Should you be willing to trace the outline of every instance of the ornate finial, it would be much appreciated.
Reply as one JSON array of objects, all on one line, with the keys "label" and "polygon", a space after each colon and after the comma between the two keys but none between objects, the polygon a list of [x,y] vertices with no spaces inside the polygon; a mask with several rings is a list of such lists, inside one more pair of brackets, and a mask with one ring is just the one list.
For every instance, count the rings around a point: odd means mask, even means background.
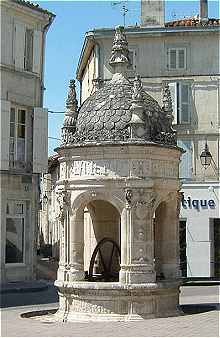
[{"label": "ornate finial", "polygon": [[132,102],[143,102],[143,93],[142,95],[143,87],[142,82],[140,78],[140,75],[136,75],[136,76],[133,82],[133,87]]},{"label": "ornate finial", "polygon": [[69,87],[68,95],[66,101],[66,109],[67,107],[65,114],[61,137],[64,144],[71,143],[71,139],[73,134],[75,131],[76,121],[78,113],[78,102],[76,98],[75,81],[76,80],[70,80]]},{"label": "ornate finial", "polygon": [[70,80],[69,84],[69,88],[68,95],[66,101],[66,106],[67,110],[72,111],[76,111],[77,109],[78,102],[76,98],[75,81],[75,80],[71,79],[73,80]]},{"label": "ornate finial", "polygon": [[144,115],[143,117],[144,109],[143,86],[139,75],[137,75],[134,80],[133,85],[132,103],[131,107],[132,113],[132,117],[130,122],[131,132],[131,138],[134,139],[141,138],[141,139],[145,138],[146,131],[145,128]]},{"label": "ornate finial", "polygon": [[163,86],[162,90],[163,94],[163,99],[162,97],[163,103],[162,110],[163,114],[160,115],[160,119],[158,121],[158,126],[160,127],[160,131],[158,128],[158,132],[157,139],[160,143],[176,145],[177,140],[176,133],[172,126],[173,115],[172,110],[172,102],[171,95],[168,83],[164,83]]},{"label": "ornate finial", "polygon": [[[113,67],[115,67],[119,65],[122,66],[126,66],[130,63],[128,54],[129,52],[128,48],[128,44],[125,33],[124,32],[124,27],[122,26],[117,26],[115,30],[115,36],[113,41],[112,52],[109,62],[109,64]],[[117,68],[115,71],[117,72]]]}]

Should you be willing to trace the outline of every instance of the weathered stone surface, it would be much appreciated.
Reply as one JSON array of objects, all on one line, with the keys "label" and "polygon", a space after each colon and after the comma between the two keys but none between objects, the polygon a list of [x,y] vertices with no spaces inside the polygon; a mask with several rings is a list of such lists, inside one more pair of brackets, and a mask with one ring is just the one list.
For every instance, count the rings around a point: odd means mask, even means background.
[{"label": "weathered stone surface", "polygon": [[80,283],[68,283],[64,284],[56,282],[56,285],[61,293],[65,295],[58,311],[55,316],[59,321],[71,321],[75,320],[84,321],[90,320],[103,321],[114,321],[141,320],[151,318],[167,316],[176,316],[181,314],[177,307],[179,296],[177,284],[157,283],[151,283],[140,285],[121,285],[117,283],[100,283],[94,287],[94,283]]},{"label": "weathered stone surface", "polygon": [[[175,133],[171,127],[169,94],[166,87],[163,110],[143,89],[141,79],[137,76],[132,84],[124,75],[128,50],[125,36],[121,28],[116,30],[111,63],[115,69],[115,73],[111,81],[84,102],[75,121],[75,130],[68,129],[67,122],[65,127],[68,132],[68,140],[58,150],[60,158],[60,177],[56,189],[59,194],[60,248],[60,260],[56,284],[59,290],[60,305],[56,318],[64,320],[132,320],[177,314],[179,269],[178,248],[178,229],[177,225],[179,180],[178,171],[180,151],[175,145]],[[100,247],[100,243],[113,243],[119,248],[117,258],[113,254],[115,249],[111,246]]]},{"label": "weathered stone surface", "polygon": [[[90,96],[83,104],[79,110],[79,114],[76,123],[76,131],[71,136],[71,144],[93,141],[103,142],[108,141],[131,141],[130,126],[129,127],[132,117],[132,103],[133,85],[130,81],[123,77],[118,82],[113,80],[108,83],[102,88]],[[139,138],[146,141],[150,141],[167,144],[176,144],[175,132],[171,128],[171,124],[169,119],[154,99],[143,90],[142,89],[143,101],[143,115],[144,137]]]}]

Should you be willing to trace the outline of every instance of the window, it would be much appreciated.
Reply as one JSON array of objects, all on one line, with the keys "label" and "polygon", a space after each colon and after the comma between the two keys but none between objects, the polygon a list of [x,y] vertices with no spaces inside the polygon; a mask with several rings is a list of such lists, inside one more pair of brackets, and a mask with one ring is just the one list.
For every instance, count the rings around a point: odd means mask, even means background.
[{"label": "window", "polygon": [[182,81],[178,82],[173,82],[169,83],[170,92],[171,92],[173,110],[174,118],[174,124],[187,124],[191,123],[191,83]]},{"label": "window", "polygon": [[182,181],[186,180],[190,180],[192,179],[193,169],[193,164],[192,160],[193,156],[193,145],[191,140],[182,140],[178,139],[176,144],[186,152],[181,155],[181,161],[179,167],[179,174],[180,178]]},{"label": "window", "polygon": [[33,65],[33,30],[29,29],[26,29],[25,36],[25,43],[24,60],[24,69],[28,71],[32,71]]},{"label": "window", "polygon": [[7,201],[6,220],[6,244],[5,263],[24,263],[24,239],[25,219],[26,209],[24,201]]},{"label": "window", "polygon": [[171,70],[181,70],[186,69],[186,48],[168,48],[168,68]]},{"label": "window", "polygon": [[128,55],[130,63],[127,68],[129,69],[127,70],[135,70],[136,68],[136,57],[135,59],[136,55],[136,51],[134,50],[129,50],[129,54]]},{"label": "window", "polygon": [[220,277],[220,218],[215,218],[214,220],[213,218],[214,232],[214,268],[214,276],[218,278]]},{"label": "window", "polygon": [[21,108],[19,108],[11,107],[10,116],[10,134],[9,155],[9,161],[10,167],[15,167],[24,166],[25,160],[25,143],[26,125],[25,127],[26,119],[26,110]]}]

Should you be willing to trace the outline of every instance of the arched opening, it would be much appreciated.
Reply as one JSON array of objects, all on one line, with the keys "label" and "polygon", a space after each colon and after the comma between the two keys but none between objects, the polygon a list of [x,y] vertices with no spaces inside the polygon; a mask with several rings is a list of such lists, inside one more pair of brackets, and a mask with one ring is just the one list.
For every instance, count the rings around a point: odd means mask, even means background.
[{"label": "arched opening", "polygon": [[161,247],[163,240],[163,232],[162,225],[163,217],[165,213],[166,206],[165,202],[162,202],[157,208],[154,215],[154,253],[155,265],[156,279],[158,280],[163,279],[165,278],[162,267],[162,247]]},{"label": "arched opening", "polygon": [[90,280],[99,281],[118,281],[118,275],[120,268],[120,214],[116,208],[109,202],[101,200],[93,200],[88,204],[84,210],[84,271],[86,271],[86,276]]},{"label": "arched opening", "polygon": [[157,208],[155,212],[154,225],[154,250],[155,266],[156,276],[157,280],[170,279],[176,278],[178,276],[179,264],[179,238],[178,221],[176,215],[176,204],[172,199],[167,202],[161,202]]}]

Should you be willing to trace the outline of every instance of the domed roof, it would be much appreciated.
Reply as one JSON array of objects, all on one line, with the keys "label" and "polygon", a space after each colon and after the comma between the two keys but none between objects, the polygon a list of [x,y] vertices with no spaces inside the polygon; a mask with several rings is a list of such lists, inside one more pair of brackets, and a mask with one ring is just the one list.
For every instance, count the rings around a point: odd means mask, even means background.
[{"label": "domed roof", "polygon": [[[89,97],[84,102],[78,111],[76,107],[76,100],[75,95],[72,104],[73,110],[71,118],[70,106],[69,104],[64,122],[62,136],[64,144],[100,143],[113,142],[157,142],[165,144],[176,144],[176,137],[175,132],[172,128],[172,104],[168,86],[167,84],[164,88],[164,106],[161,108],[155,99],[145,92],[142,86],[140,77],[137,75],[133,82],[129,81],[126,77],[126,69],[129,62],[128,55],[127,41],[122,27],[117,27],[110,60],[110,65],[116,69],[112,79],[101,88],[96,91]],[[67,101],[68,105],[71,100],[69,95]],[[71,92],[74,88],[70,86]]]}]

